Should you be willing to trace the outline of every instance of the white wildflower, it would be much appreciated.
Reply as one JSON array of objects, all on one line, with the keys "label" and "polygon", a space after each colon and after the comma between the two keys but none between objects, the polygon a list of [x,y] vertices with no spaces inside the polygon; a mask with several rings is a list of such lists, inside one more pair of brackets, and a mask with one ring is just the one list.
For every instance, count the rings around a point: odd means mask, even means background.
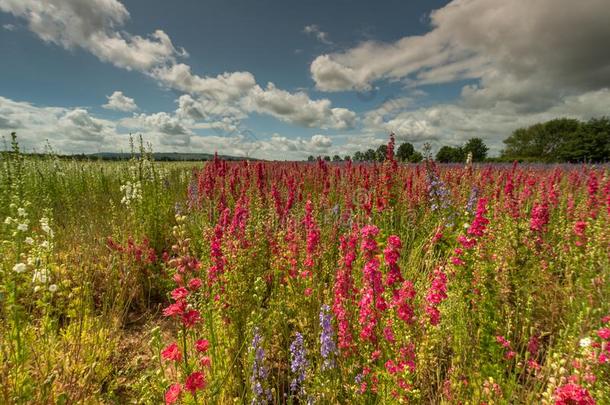
[{"label": "white wildflower", "polygon": [[141,182],[128,182],[123,185],[119,188],[124,195],[122,199],[121,198],[121,203],[127,206],[131,205],[134,202],[140,201],[142,198]]},{"label": "white wildflower", "polygon": [[25,243],[29,245],[33,245],[34,243],[34,239],[30,237],[26,237],[25,239]]},{"label": "white wildflower", "polygon": [[48,270],[44,269],[40,270],[38,270],[34,272],[32,280],[33,283],[39,283],[46,284],[49,280],[50,282],[48,275]]},{"label": "white wildflower", "polygon": [[26,232],[28,229],[28,225],[26,223],[22,223],[18,225],[17,228],[19,231]]},{"label": "white wildflower", "polygon": [[9,217],[6,217],[4,221],[4,224],[9,225],[13,222],[13,217],[12,219],[9,215]]},{"label": "white wildflower", "polygon": [[18,208],[18,215],[21,217],[26,217],[27,215],[27,213],[24,208]]},{"label": "white wildflower", "polygon": [[15,271],[17,273],[23,273],[26,269],[27,268],[26,264],[22,263],[18,263],[13,266],[13,271]]},{"label": "white wildflower", "polygon": [[590,346],[592,342],[591,338],[587,337],[586,338],[582,338],[579,343],[580,347],[585,348],[589,347]]},{"label": "white wildflower", "polygon": [[51,237],[53,237],[53,231],[49,225],[49,219],[46,217],[42,217],[40,220],[40,224],[43,231]]},{"label": "white wildflower", "polygon": [[56,284],[51,284],[48,289],[49,289],[50,292],[53,293],[57,291],[58,287]]}]

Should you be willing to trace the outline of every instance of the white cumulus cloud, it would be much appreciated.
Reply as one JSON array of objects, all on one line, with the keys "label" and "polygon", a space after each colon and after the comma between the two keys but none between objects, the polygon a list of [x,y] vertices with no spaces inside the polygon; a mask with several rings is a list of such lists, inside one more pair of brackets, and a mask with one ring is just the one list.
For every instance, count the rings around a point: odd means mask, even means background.
[{"label": "white cumulus cloud", "polygon": [[107,97],[108,102],[101,107],[112,110],[127,112],[136,111],[138,107],[135,102],[134,99],[126,96],[120,91],[115,91],[112,95]]}]

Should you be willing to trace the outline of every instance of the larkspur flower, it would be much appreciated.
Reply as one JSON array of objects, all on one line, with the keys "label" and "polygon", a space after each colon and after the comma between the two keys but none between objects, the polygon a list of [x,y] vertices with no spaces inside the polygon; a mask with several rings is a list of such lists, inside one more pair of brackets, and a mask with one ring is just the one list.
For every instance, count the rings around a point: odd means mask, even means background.
[{"label": "larkspur flower", "polygon": [[543,200],[543,202],[535,204],[532,210],[531,214],[530,225],[530,229],[535,232],[542,233],[546,231],[546,227],[549,222],[549,207],[547,202]]},{"label": "larkspur flower", "polygon": [[471,190],[465,209],[467,213],[471,213],[474,211],[475,205],[478,199],[479,190],[475,185]]},{"label": "larkspur flower", "polygon": [[265,387],[265,383],[268,377],[268,370],[265,364],[265,351],[262,345],[262,336],[261,336],[258,328],[255,328],[250,350],[254,352],[254,358],[252,368],[252,373],[250,379],[251,390],[253,394],[252,405],[264,404],[271,403],[272,399],[271,389]]},{"label": "larkspur flower", "polygon": [[182,314],[182,321],[184,326],[188,328],[192,327],[193,326],[201,320],[201,317],[199,311],[195,310],[188,310]]},{"label": "larkspur flower", "polygon": [[393,298],[393,306],[395,306],[397,317],[408,324],[412,324],[414,322],[415,318],[413,306],[413,300],[416,294],[415,289],[411,281],[405,280],[402,284],[401,288],[396,292]]},{"label": "larkspur flower", "polygon": [[490,221],[484,216],[487,212],[487,199],[483,197],[478,200],[476,212],[475,217],[467,231],[469,235],[478,237],[483,236],[486,230],[486,226]]},{"label": "larkspur flower", "polygon": [[298,332],[297,332],[293,341],[290,346],[291,360],[291,372],[295,375],[291,382],[290,387],[292,394],[299,395],[303,393],[303,383],[306,377],[306,373],[309,366],[309,363],[306,356],[307,354],[302,335]]},{"label": "larkspur flower", "polygon": [[178,345],[174,342],[166,347],[161,353],[161,354],[164,359],[173,361],[178,362],[182,359],[182,355],[179,348],[178,349]]},{"label": "larkspur flower", "polygon": [[179,301],[184,299],[188,296],[189,292],[186,288],[182,287],[181,287],[174,289],[171,293],[172,298],[176,301]]},{"label": "larkspur flower", "polygon": [[595,405],[595,400],[591,396],[587,390],[579,385],[573,383],[569,383],[559,387],[555,390],[553,398],[555,402],[555,405]]},{"label": "larkspur flower", "polygon": [[404,281],[401,273],[400,268],[397,263],[400,257],[400,250],[402,247],[402,243],[399,237],[395,235],[391,235],[388,239],[387,246],[384,250],[384,258],[387,265],[389,269],[386,280],[386,285],[389,287],[396,283],[400,283]]},{"label": "larkspur flower", "polygon": [[597,335],[601,338],[605,340],[610,340],[610,328],[606,327],[602,328],[601,328],[597,331]]},{"label": "larkspur flower", "polygon": [[182,389],[181,390],[181,386],[179,383],[175,383],[170,386],[166,392],[164,398],[165,396],[165,402],[167,405],[175,403],[180,397]]},{"label": "larkspur flower", "polygon": [[207,352],[207,351],[209,347],[209,341],[205,339],[200,339],[195,342],[195,347],[198,352],[202,352],[203,353]]},{"label": "larkspur flower", "polygon": [[330,313],[330,307],[326,304],[321,307],[319,315],[320,326],[321,330],[320,337],[320,351],[323,361],[322,370],[331,369],[335,367],[335,357],[337,353],[337,349],[335,341],[334,331],[332,325],[332,317]]},{"label": "larkspur flower", "polygon": [[434,326],[440,322],[440,312],[437,308],[443,300],[447,298],[447,275],[439,268],[434,271],[434,276],[430,287],[426,296],[427,305],[425,310],[429,317],[430,324]]},{"label": "larkspur flower", "polygon": [[189,279],[188,285],[189,289],[193,291],[195,291],[202,287],[202,280],[198,278],[194,278],[190,280]]},{"label": "larkspur flower", "polygon": [[189,375],[186,379],[185,384],[185,389],[194,394],[198,390],[204,389],[207,383],[205,379],[204,374],[200,371],[195,371]]},{"label": "larkspur flower", "polygon": [[181,300],[171,304],[163,310],[163,315],[167,317],[176,316],[182,315],[185,311],[187,306],[186,301],[182,300]]}]

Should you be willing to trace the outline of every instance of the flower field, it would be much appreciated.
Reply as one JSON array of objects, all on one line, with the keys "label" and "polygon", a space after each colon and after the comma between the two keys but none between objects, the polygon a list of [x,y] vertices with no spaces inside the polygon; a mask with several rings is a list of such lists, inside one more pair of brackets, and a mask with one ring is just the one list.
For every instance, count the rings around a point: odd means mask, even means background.
[{"label": "flower field", "polygon": [[144,152],[128,162],[74,161],[48,156],[23,156],[14,141],[12,153],[2,154],[0,181],[0,403],[65,404],[79,403],[274,404],[518,404],[610,404],[610,169],[606,166],[576,165],[439,165],[429,159],[419,164],[399,164],[393,157],[393,138],[383,164],[214,161],[199,164],[153,162]]}]

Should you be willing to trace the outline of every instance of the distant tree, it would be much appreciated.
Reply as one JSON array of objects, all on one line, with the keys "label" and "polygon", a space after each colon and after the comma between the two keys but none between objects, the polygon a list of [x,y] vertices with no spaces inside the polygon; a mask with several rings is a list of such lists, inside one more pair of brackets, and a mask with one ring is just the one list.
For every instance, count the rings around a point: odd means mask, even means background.
[{"label": "distant tree", "polygon": [[476,138],[476,137],[468,140],[462,148],[465,157],[468,153],[472,153],[472,157],[473,161],[477,162],[484,161],[487,156],[488,148],[485,144],[481,138]]},{"label": "distant tree", "polygon": [[465,160],[465,155],[463,149],[460,147],[442,146],[436,155],[436,160],[443,163],[456,162],[461,162]]},{"label": "distant tree", "polygon": [[358,151],[354,153],[353,161],[363,161],[364,159],[364,154],[360,151]]},{"label": "distant tree", "polygon": [[339,155],[335,155],[332,157],[332,161],[335,162],[341,162],[342,160],[340,156]]},{"label": "distant tree", "polygon": [[345,161],[351,161],[351,159],[350,155],[345,155],[343,159]]},{"label": "distant tree", "polygon": [[556,156],[558,161],[573,162],[606,162],[610,160],[610,119],[606,117],[600,118],[591,118],[587,123],[582,123],[577,131],[566,135],[561,145],[557,147]]},{"label": "distant tree", "polygon": [[375,150],[376,155],[374,160],[381,162],[385,161],[387,156],[387,145],[383,144],[378,147],[376,151]]},{"label": "distant tree", "polygon": [[330,156],[326,155],[323,157],[323,160],[327,162],[331,161],[331,160]]},{"label": "distant tree", "polygon": [[[577,138],[582,134],[583,124],[576,119],[560,118],[541,123],[536,124],[526,128],[521,128],[514,131],[508,138],[504,140],[505,148],[502,152],[501,156],[506,159],[529,160],[533,161],[552,162],[561,160],[560,155],[556,152],[563,151],[564,155],[571,155],[570,150],[580,143]],[[571,145],[566,148],[566,144]]]},{"label": "distant tree", "polygon": [[418,163],[422,161],[423,160],[423,156],[420,152],[416,151],[414,151],[410,156],[408,160],[409,162],[414,163]]},{"label": "distant tree", "polygon": [[414,153],[414,148],[412,144],[411,143],[405,142],[400,145],[397,150],[396,155],[397,160],[403,162],[409,161],[410,156]]},{"label": "distant tree", "polygon": [[371,161],[375,161],[377,155],[374,149],[368,149],[364,154],[363,160],[371,162]]},{"label": "distant tree", "polygon": [[310,155],[309,155],[307,159],[308,162],[314,162],[316,160],[314,156]]}]

